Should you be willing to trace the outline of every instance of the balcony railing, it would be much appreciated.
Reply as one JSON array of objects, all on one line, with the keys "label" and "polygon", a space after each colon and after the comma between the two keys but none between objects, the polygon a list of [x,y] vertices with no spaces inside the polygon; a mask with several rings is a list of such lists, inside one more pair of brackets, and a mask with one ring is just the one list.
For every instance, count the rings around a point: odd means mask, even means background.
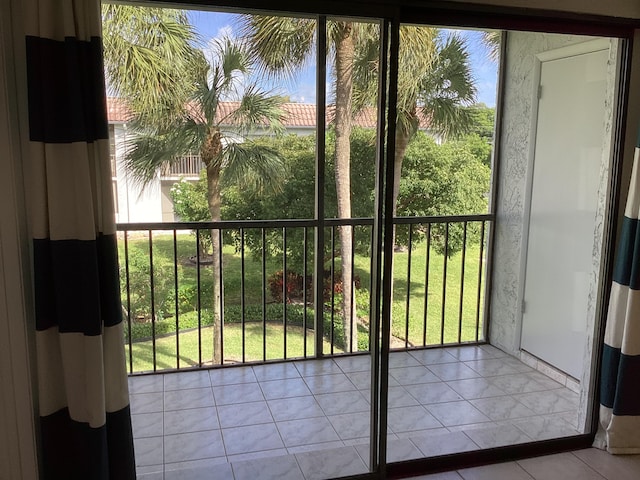
[{"label": "balcony railing", "polygon": [[161,175],[163,177],[199,177],[200,173],[205,166],[201,159],[200,155],[194,154],[180,157],[169,165],[166,165],[163,169]]},{"label": "balcony railing", "polygon": [[[315,266],[314,234],[320,223],[314,220],[236,221],[194,223],[118,224],[122,304],[126,320],[125,339],[130,373],[141,372],[334,355],[369,350],[372,219],[326,220],[322,222],[325,237],[322,270]],[[484,304],[488,229],[494,218],[490,215],[440,217],[402,217],[395,220],[397,245],[394,256],[391,340],[391,348],[396,349],[483,342],[484,338]],[[353,308],[345,322],[342,312],[342,287],[339,248],[340,228],[353,228],[353,254],[349,260],[354,273]],[[213,310],[215,293],[222,297],[220,351],[214,356]],[[357,344],[344,337],[345,324],[358,329]],[[217,238],[222,247],[217,253],[217,263],[211,256],[211,238]],[[212,265],[218,263],[221,283],[217,285]],[[315,304],[321,313],[316,315],[313,298],[321,292],[323,299]]]}]

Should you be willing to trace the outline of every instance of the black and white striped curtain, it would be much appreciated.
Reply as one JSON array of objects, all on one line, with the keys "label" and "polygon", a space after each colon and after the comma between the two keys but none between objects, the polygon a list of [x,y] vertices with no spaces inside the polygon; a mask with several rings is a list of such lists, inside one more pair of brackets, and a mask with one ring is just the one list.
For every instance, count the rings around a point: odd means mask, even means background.
[{"label": "black and white striped curtain", "polygon": [[640,453],[640,164],[640,136],[635,152],[631,182],[629,190],[617,253],[607,318],[601,375],[600,426],[595,445],[616,454],[633,453]]},{"label": "black and white striped curtain", "polygon": [[29,128],[29,148],[25,156],[25,186],[33,244],[36,323],[36,339],[42,471],[46,479],[135,479],[135,470],[124,351],[117,262],[116,237],[111,181],[105,93],[102,60],[100,5],[99,0],[24,0],[23,5],[25,22]]}]

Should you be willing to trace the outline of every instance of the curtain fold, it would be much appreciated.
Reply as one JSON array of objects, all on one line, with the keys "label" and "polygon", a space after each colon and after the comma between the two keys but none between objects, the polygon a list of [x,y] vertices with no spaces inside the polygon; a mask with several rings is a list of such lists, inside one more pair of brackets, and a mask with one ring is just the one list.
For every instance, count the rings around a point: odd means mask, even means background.
[{"label": "curtain fold", "polygon": [[600,398],[600,425],[594,445],[616,454],[633,454],[640,453],[640,164],[640,134],[636,148],[631,180],[616,257],[606,325],[601,373]]},{"label": "curtain fold", "polygon": [[23,4],[25,18],[29,144],[25,157],[25,182],[30,230],[32,235],[36,323],[36,347],[43,479],[134,479],[135,471],[119,290],[115,221],[112,194],[105,92],[102,59],[100,4],[98,0],[26,0]]}]

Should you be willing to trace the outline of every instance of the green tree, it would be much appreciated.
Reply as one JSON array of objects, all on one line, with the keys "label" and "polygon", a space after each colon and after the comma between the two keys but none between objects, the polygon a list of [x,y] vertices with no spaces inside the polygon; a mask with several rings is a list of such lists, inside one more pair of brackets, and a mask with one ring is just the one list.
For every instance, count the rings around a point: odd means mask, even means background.
[{"label": "green tree", "polygon": [[471,134],[476,134],[480,137],[490,142],[493,140],[495,120],[495,108],[488,107],[483,103],[478,103],[464,108],[469,111],[470,121],[468,131]]},{"label": "green tree", "polygon": [[[405,154],[411,140],[417,133],[421,123],[427,124],[430,132],[444,139],[462,134],[468,130],[471,116],[463,107],[475,102],[476,89],[472,78],[467,47],[464,39],[455,35],[443,36],[439,29],[425,27],[403,26],[400,30],[400,40],[398,58],[397,110],[395,138],[392,216],[398,215],[398,202]],[[362,55],[355,66],[355,82],[359,108],[365,107],[372,97],[371,93],[377,84],[378,60],[374,47],[362,49]],[[396,233],[398,228],[394,226],[392,236],[393,245],[396,246]],[[372,45],[376,40],[372,35],[368,40]]]},{"label": "green tree", "polygon": [[[130,69],[106,68],[117,76],[130,76],[118,83],[128,87],[121,91],[133,115],[131,125],[136,134],[127,149],[126,164],[129,172],[144,186],[149,184],[161,169],[179,160],[180,156],[198,152],[206,170],[208,207],[211,221],[221,220],[221,195],[223,183],[240,184],[254,192],[266,187],[278,187],[283,164],[275,152],[250,140],[250,135],[257,125],[278,132],[282,127],[281,98],[268,95],[255,84],[244,85],[244,80],[251,72],[251,60],[246,50],[239,44],[227,38],[214,42],[208,59],[194,44],[193,28],[189,29],[184,12],[173,13],[182,34],[173,36],[176,29],[159,30],[154,15],[144,7],[125,7],[110,5],[109,10],[122,26],[105,31],[105,64],[116,65],[123,51],[108,46],[122,45],[121,41],[107,37],[122,35],[121,31],[130,32],[130,43],[138,45],[137,39],[161,37],[163,42],[139,45],[142,55],[132,55]],[[212,231],[214,337],[214,363],[221,363],[221,323],[222,299],[220,294],[221,268],[218,252],[221,247],[218,231]],[[219,110],[220,101],[237,100],[236,106],[229,114]],[[234,125],[234,139],[227,139],[221,127],[226,124]],[[155,75],[160,79],[157,84],[146,80],[138,83],[138,79],[152,79]],[[174,55],[183,51],[184,58],[179,59]],[[136,96],[135,91],[149,88]],[[158,59],[157,63],[149,61],[148,57]]]},{"label": "green tree", "polygon": [[[189,181],[183,178],[172,186],[170,190],[170,196],[172,200],[174,213],[183,221],[194,222],[206,222],[211,220],[211,215],[208,204],[208,186],[206,170],[202,169],[198,182]],[[210,252],[212,244],[211,231],[201,231],[198,235],[199,247],[202,256]]]},{"label": "green tree", "polygon": [[470,148],[476,157],[480,159],[485,165],[490,166],[493,147],[494,128],[495,118],[495,109],[488,107],[484,103],[479,103],[465,108],[471,119],[467,133],[456,140],[462,142]]},{"label": "green tree", "polygon": [[[264,138],[259,141],[273,149],[285,160],[285,174],[281,190],[277,192],[269,192],[262,195],[253,195],[240,188],[225,189],[224,198],[223,218],[231,220],[288,219],[300,218],[307,219],[314,218],[315,148],[315,135],[305,136],[288,135],[277,139]],[[356,127],[352,130],[350,145],[350,160],[351,175],[354,180],[351,194],[353,201],[353,217],[373,217],[373,192],[376,172],[371,168],[375,158],[375,130]],[[288,231],[287,263],[289,268],[299,273],[303,273],[303,229],[295,228]],[[280,258],[282,254],[282,231],[270,229],[266,231],[266,252],[275,258]],[[326,200],[325,209],[328,216],[335,216],[337,212],[335,179],[328,175],[325,185]],[[354,227],[354,240],[356,252],[367,253],[370,247],[370,228]],[[262,251],[261,232],[245,229],[247,246],[259,258]],[[334,156],[333,145],[333,128],[328,131],[329,140],[325,160],[328,169],[332,169]],[[330,242],[325,242],[324,263],[327,269],[331,259]],[[313,258],[313,238],[310,233],[307,254],[307,259]]]},{"label": "green tree", "polygon": [[[474,152],[474,145],[461,139],[439,145],[424,132],[418,132],[407,149],[404,162],[404,174],[400,184],[398,200],[398,216],[431,216],[485,213],[487,209],[487,193],[489,188],[490,170]],[[225,190],[223,218],[238,220],[294,218],[311,218],[314,211],[314,136],[300,137],[291,135],[277,139],[261,139],[286,159],[286,173],[281,191],[256,196],[235,187]],[[372,217],[375,171],[367,167],[375,156],[375,130],[354,127],[351,138],[351,175],[359,175],[352,192],[355,217]],[[298,273],[302,273],[302,229],[292,229],[288,236],[290,240],[287,252],[288,266]],[[282,254],[281,232],[272,231],[266,234],[266,252],[275,258],[280,258]],[[448,254],[453,255],[462,247],[462,230],[451,226]],[[439,253],[445,253],[444,228],[433,226],[433,247]],[[366,255],[370,247],[370,229],[356,236],[356,251]],[[247,232],[247,244],[254,254],[261,255],[262,243],[261,234]],[[336,184],[329,178],[326,185],[328,202],[327,210],[330,214],[336,210],[335,200],[330,200]],[[408,245],[408,229],[399,227],[397,240],[400,245]],[[329,247],[325,246],[325,261],[330,259]],[[329,149],[326,154],[330,166],[332,153]]]},{"label": "green tree", "polygon": [[[407,149],[404,161],[404,175],[400,182],[397,207],[399,216],[444,216],[486,213],[488,204],[487,199],[490,183],[490,170],[473,151],[474,145],[462,140],[439,145],[431,138],[422,132],[418,132]],[[434,224],[431,228],[433,246],[438,253],[452,255],[462,248],[463,228],[460,224],[450,226],[447,246],[444,241],[445,229],[444,224]],[[397,231],[397,242],[401,245],[408,245],[408,227],[399,225]],[[478,240],[478,228],[470,228],[467,233],[469,242]]]}]

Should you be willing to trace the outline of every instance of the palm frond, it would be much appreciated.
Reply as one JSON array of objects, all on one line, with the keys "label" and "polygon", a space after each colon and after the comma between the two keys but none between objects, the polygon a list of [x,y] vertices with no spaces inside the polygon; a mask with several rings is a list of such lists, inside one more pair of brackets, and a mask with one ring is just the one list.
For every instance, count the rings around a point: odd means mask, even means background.
[{"label": "palm frond", "polygon": [[364,24],[360,33],[357,37],[356,42],[355,55],[353,67],[353,80],[354,84],[353,97],[353,110],[357,112],[368,106],[377,104],[378,88],[379,62],[380,51],[379,44],[379,29],[378,25],[372,24]]},{"label": "palm frond", "polygon": [[284,101],[282,97],[271,95],[267,92],[262,91],[257,85],[253,84],[246,88],[238,107],[230,117],[230,121],[238,128],[240,135],[245,135],[254,130],[256,126],[264,127],[276,134],[280,134],[284,133],[285,129],[283,124],[285,113],[282,107]]},{"label": "palm frond", "polygon": [[259,72],[268,76],[282,76],[291,80],[297,71],[311,58],[315,48],[315,36],[316,24],[315,20],[280,16],[242,15],[239,22],[239,28],[241,35],[250,46],[252,60],[257,67]]},{"label": "palm frond", "polygon": [[430,128],[437,133],[445,136],[462,134],[468,130],[471,120],[468,110],[461,108],[475,103],[477,90],[472,76],[467,45],[464,39],[455,35],[450,35],[441,42],[438,47],[438,54],[429,75],[423,78],[419,100],[423,113],[430,121]]},{"label": "palm frond", "polygon": [[154,128],[150,128],[144,123],[138,123],[140,119],[135,119],[130,126],[137,133],[125,145],[126,152],[125,159],[125,168],[130,173],[133,180],[143,188],[147,187],[156,177],[163,167],[168,166],[178,161],[179,157],[199,151],[205,132],[203,126],[186,117],[182,122],[164,131],[159,131]]},{"label": "palm frond", "polygon": [[200,122],[211,126],[216,123],[216,117],[220,100],[220,92],[214,88],[210,88],[208,77],[213,67],[207,64],[206,70],[198,80],[192,99],[192,109],[198,111],[191,115]]},{"label": "palm frond", "polygon": [[223,150],[223,163],[224,167],[222,179],[224,185],[238,185],[257,194],[267,189],[277,192],[281,190],[286,166],[277,151],[252,141],[247,141],[242,143],[233,142],[226,145]]},{"label": "palm frond", "polygon": [[498,62],[500,54],[501,39],[502,37],[502,31],[498,30],[487,30],[482,32],[482,41],[487,51],[487,56],[490,60],[494,62]]},{"label": "palm frond", "polygon": [[252,67],[249,56],[241,43],[228,37],[214,40],[211,46],[212,57],[208,59],[211,66],[211,89],[217,90],[220,94],[229,93],[238,78],[249,73]]},{"label": "palm frond", "polygon": [[200,39],[183,11],[160,8],[152,8],[110,4],[104,5],[102,10],[105,71],[110,94],[127,99],[130,109],[139,110],[158,102],[179,107],[191,93],[192,84],[184,80],[189,78],[192,71],[192,63]]}]

